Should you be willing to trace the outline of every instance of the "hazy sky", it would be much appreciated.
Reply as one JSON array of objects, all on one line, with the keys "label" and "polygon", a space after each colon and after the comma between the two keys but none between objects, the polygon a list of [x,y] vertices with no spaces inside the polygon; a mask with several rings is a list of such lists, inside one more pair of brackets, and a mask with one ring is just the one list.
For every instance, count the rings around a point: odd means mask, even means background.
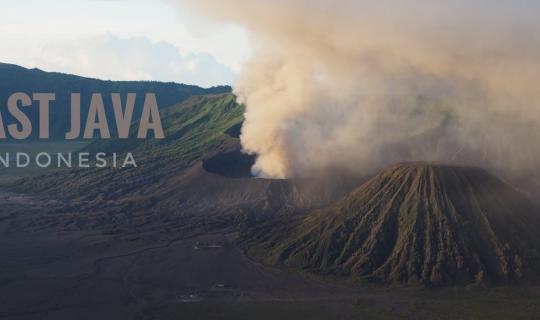
[{"label": "hazy sky", "polygon": [[36,67],[49,71],[58,71],[105,79],[124,80],[153,80],[181,82],[205,86],[233,83],[242,61],[250,55],[251,50],[246,31],[235,25],[214,25],[177,6],[173,7],[162,1],[126,0],[0,0],[0,62],[13,63],[29,67]]}]

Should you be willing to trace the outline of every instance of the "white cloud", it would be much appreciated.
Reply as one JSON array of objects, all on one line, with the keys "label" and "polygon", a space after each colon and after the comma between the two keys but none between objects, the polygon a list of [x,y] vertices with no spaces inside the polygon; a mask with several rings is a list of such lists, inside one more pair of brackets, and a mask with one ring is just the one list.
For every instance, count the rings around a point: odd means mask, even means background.
[{"label": "white cloud", "polygon": [[208,86],[230,84],[234,81],[234,73],[227,67],[217,62],[211,55],[203,53],[182,54],[177,47],[167,42],[154,42],[145,37],[121,38],[111,34],[107,34],[77,41],[73,43],[64,43],[44,46],[35,56],[28,58],[29,63],[44,69],[53,71],[60,70],[64,72],[103,79],[120,80],[148,80],[169,81]]},{"label": "white cloud", "polygon": [[[130,78],[137,76],[156,77],[151,80],[170,80],[203,84],[212,84],[224,81],[230,83],[232,77],[229,72],[238,73],[243,62],[250,54],[250,46],[246,31],[242,27],[231,25],[215,27],[202,23],[196,28],[189,26],[189,21],[199,19],[188,12],[181,12],[162,1],[137,0],[121,1],[28,0],[22,1],[0,0],[0,61],[53,71],[82,73],[88,76],[105,77],[113,79]],[[165,58],[163,65],[157,66],[155,61],[139,61],[144,58],[152,60]],[[118,56],[119,52],[128,53],[127,57]],[[174,56],[179,56],[180,60],[173,62]],[[208,72],[206,79],[202,72]]]}]

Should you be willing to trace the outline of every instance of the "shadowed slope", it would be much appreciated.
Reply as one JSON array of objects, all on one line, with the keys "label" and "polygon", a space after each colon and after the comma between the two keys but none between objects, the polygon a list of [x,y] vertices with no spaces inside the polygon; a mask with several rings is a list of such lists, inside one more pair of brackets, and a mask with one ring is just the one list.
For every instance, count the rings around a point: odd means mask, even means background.
[{"label": "shadowed slope", "polygon": [[[481,169],[433,164],[410,163],[397,165],[386,170],[361,186],[344,199],[328,209],[317,212],[289,227],[283,224],[273,230],[275,236],[260,234],[256,241],[268,250],[264,257],[270,261],[326,274],[351,275],[382,282],[436,285],[518,281],[540,273],[539,247],[540,239],[538,232],[540,221],[538,212],[522,195],[506,184]],[[256,254],[259,245],[255,245],[252,252]]]}]

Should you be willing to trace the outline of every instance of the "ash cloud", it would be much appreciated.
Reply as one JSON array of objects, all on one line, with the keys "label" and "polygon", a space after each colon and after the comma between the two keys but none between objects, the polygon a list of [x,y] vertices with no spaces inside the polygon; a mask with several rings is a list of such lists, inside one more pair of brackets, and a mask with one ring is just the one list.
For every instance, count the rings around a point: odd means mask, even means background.
[{"label": "ash cloud", "polygon": [[252,171],[261,176],[280,178],[311,175],[335,167],[359,173],[367,173],[397,161],[426,160],[471,164],[515,175],[526,175],[540,168],[540,21],[540,3],[528,0],[506,1],[499,0],[439,1],[417,0],[394,1],[356,0],[298,0],[292,1],[236,0],[188,1],[190,6],[214,19],[243,25],[249,30],[255,47],[254,56],[244,67],[234,89],[247,108],[241,139],[244,150],[258,156]]}]

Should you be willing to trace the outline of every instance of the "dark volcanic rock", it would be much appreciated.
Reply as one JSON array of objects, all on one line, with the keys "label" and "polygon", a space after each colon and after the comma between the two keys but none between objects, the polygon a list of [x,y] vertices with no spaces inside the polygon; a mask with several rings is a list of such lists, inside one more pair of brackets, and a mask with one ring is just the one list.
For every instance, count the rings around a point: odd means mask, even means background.
[{"label": "dark volcanic rock", "polygon": [[511,283],[536,279],[540,273],[539,244],[540,212],[521,194],[509,185],[478,168],[452,166],[439,164],[410,163],[393,166],[362,185],[337,204],[291,223],[277,223],[269,230],[258,230],[251,235],[250,252],[272,262],[305,269],[324,274],[355,276],[379,282],[430,285],[447,285],[477,283]]}]

